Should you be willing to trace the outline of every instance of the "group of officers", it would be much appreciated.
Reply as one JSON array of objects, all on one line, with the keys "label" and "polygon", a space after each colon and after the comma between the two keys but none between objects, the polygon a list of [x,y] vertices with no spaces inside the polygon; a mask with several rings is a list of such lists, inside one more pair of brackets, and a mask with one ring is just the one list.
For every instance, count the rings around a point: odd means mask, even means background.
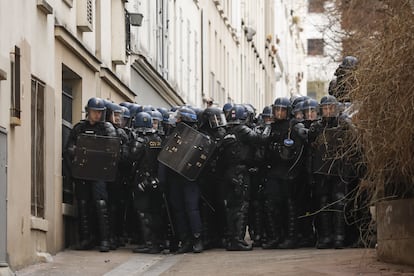
[{"label": "group of officers", "polygon": [[[126,239],[137,245],[132,252],[156,254],[166,250],[178,253],[192,252],[197,253],[209,248],[224,248],[231,251],[248,251],[255,247],[266,249],[289,249],[302,247],[331,248],[342,248],[356,241],[354,229],[346,225],[346,210],[350,191],[358,184],[359,175],[354,165],[357,157],[346,154],[346,139],[355,130],[345,109],[347,105],[332,95],[326,95],[319,102],[308,97],[278,98],[257,116],[253,105],[227,103],[221,108],[211,106],[204,109],[187,106],[177,106],[169,110],[125,102],[118,104],[99,98],[90,98],[86,107],[86,118],[75,125],[70,134],[64,155],[70,164],[78,161],[79,139],[83,135],[113,137],[118,145],[117,150],[116,174],[114,179],[84,179],[73,175],[78,212],[79,240],[78,249],[85,250],[98,246],[102,253],[124,245]],[[171,137],[179,135],[183,125],[192,129],[213,145],[214,150],[210,153],[195,179],[190,179],[164,162],[158,162],[159,155]],[[247,233],[253,243],[245,241]],[[180,163],[181,159],[169,161]]]}]

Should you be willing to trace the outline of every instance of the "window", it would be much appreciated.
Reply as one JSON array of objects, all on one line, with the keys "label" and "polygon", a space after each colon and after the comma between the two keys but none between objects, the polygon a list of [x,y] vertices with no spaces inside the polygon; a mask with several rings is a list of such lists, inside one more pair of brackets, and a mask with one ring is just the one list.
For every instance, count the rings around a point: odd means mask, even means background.
[{"label": "window", "polygon": [[307,46],[308,51],[308,55],[312,56],[319,55],[323,55],[324,53],[324,40],[322,39],[308,39],[308,48]]},{"label": "window", "polygon": [[[66,146],[73,124],[75,118],[74,113],[76,91],[77,87],[81,87],[81,78],[69,68],[62,64],[62,149],[64,150]],[[70,176],[70,165],[67,159],[63,157],[62,162],[63,193],[63,203],[73,204],[74,198],[74,188],[72,180]]]},{"label": "window", "polygon": [[324,11],[324,6],[325,0],[309,0],[308,5],[308,12],[311,13],[323,13]]},{"label": "window", "polygon": [[45,139],[45,121],[44,110],[45,112],[44,96],[45,86],[43,82],[33,77],[31,83],[31,135],[32,139],[31,156],[31,214],[34,216],[44,218],[44,161],[45,147],[44,143]]},{"label": "window", "polygon": [[11,76],[12,82],[11,80],[12,85],[11,86],[12,89],[11,94],[11,105],[10,114],[12,118],[15,118],[20,119],[21,108],[20,105],[20,52],[20,48],[16,46],[15,45],[14,56],[14,61],[11,62],[11,70],[12,74]]}]

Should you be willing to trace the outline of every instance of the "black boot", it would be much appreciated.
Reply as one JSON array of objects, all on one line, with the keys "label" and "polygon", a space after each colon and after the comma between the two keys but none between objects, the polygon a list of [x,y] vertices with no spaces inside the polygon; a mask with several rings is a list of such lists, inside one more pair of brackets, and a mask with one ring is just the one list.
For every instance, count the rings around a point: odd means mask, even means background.
[{"label": "black boot", "polygon": [[277,220],[280,216],[280,215],[277,209],[276,204],[273,200],[269,200],[265,201],[265,211],[267,226],[267,241],[262,243],[262,248],[265,249],[276,249],[280,241],[280,233],[279,224]]},{"label": "black boot", "polygon": [[279,244],[277,248],[280,249],[293,249],[297,247],[297,226],[296,209],[295,202],[290,197],[287,202],[288,212],[288,223],[287,236],[285,240],[280,244]]},{"label": "black boot", "polygon": [[201,238],[201,234],[199,233],[197,233],[193,235],[193,252],[196,253],[200,253],[204,250],[203,246],[203,243]]},{"label": "black boot", "polygon": [[78,246],[75,248],[78,250],[85,250],[92,249],[93,247],[93,243],[90,236],[89,217],[89,211],[87,201],[81,199],[78,203],[79,226],[79,236],[80,240]]},{"label": "black boot", "polygon": [[190,238],[186,237],[185,238],[181,240],[181,243],[179,248],[176,253],[179,254],[181,254],[191,252],[193,251],[193,244]]},{"label": "black boot", "polygon": [[134,253],[138,253],[157,254],[161,252],[162,251],[159,242],[154,238],[155,236],[151,228],[153,222],[152,217],[149,213],[139,212],[138,211],[138,216],[140,220],[141,230],[142,235],[145,242],[145,246],[140,246],[134,249],[133,250]]},{"label": "black boot", "polygon": [[100,236],[101,243],[100,241],[99,251],[102,252],[107,252],[110,250],[109,245],[110,247],[109,240],[109,222],[107,205],[105,201],[103,200],[98,200],[96,203],[99,226]]},{"label": "black boot", "polygon": [[[317,228],[318,238],[316,248],[321,249],[327,249],[332,248],[331,227],[331,213],[326,211],[322,211],[319,216],[318,229]],[[327,198],[323,197],[325,198],[321,198],[321,203],[320,208],[321,208],[325,207],[328,201]]]},{"label": "black boot", "polygon": [[339,211],[334,213],[333,217],[334,223],[334,240],[333,247],[336,249],[340,249],[344,248],[345,232],[345,224],[344,213],[341,211]]},{"label": "black boot", "polygon": [[233,231],[231,235],[230,239],[226,248],[226,250],[231,251],[248,251],[252,250],[252,246],[246,242],[244,238],[246,233],[247,217],[248,203],[244,201],[244,204],[240,209],[244,211],[232,212],[237,216],[233,218],[233,224],[235,221],[235,225],[233,227]]}]

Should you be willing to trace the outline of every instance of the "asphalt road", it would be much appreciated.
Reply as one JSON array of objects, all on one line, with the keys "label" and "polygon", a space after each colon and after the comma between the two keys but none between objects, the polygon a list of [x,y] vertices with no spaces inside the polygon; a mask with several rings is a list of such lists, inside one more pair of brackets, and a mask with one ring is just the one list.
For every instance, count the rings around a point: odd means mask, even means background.
[{"label": "asphalt road", "polygon": [[414,267],[377,262],[375,249],[354,249],[332,250],[303,249],[287,250],[264,250],[258,249],[248,252],[229,252],[221,249],[209,250],[199,254],[190,253],[181,255],[163,254],[156,255],[136,254],[131,253],[131,249],[123,248],[107,253],[100,253],[96,251],[78,251],[68,250],[61,252],[54,256],[51,262],[32,265],[16,272],[16,275],[92,275],[121,276],[128,275],[261,275],[303,275],[307,276],[320,275],[414,275]]}]

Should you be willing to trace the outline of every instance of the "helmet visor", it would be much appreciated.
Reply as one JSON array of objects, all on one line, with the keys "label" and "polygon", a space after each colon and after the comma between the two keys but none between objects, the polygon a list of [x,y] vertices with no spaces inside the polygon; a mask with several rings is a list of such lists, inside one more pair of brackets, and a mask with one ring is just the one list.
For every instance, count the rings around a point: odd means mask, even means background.
[{"label": "helmet visor", "polygon": [[87,109],[86,117],[91,123],[104,122],[105,122],[106,114],[106,110],[90,108]]},{"label": "helmet visor", "polygon": [[224,114],[218,114],[220,115],[214,114],[213,114],[209,116],[209,124],[211,128],[215,128],[225,126],[227,124],[226,119]]},{"label": "helmet visor", "polygon": [[321,116],[325,118],[337,117],[339,112],[338,107],[339,106],[335,103],[331,103],[329,104],[324,104],[320,106],[321,112]]}]

